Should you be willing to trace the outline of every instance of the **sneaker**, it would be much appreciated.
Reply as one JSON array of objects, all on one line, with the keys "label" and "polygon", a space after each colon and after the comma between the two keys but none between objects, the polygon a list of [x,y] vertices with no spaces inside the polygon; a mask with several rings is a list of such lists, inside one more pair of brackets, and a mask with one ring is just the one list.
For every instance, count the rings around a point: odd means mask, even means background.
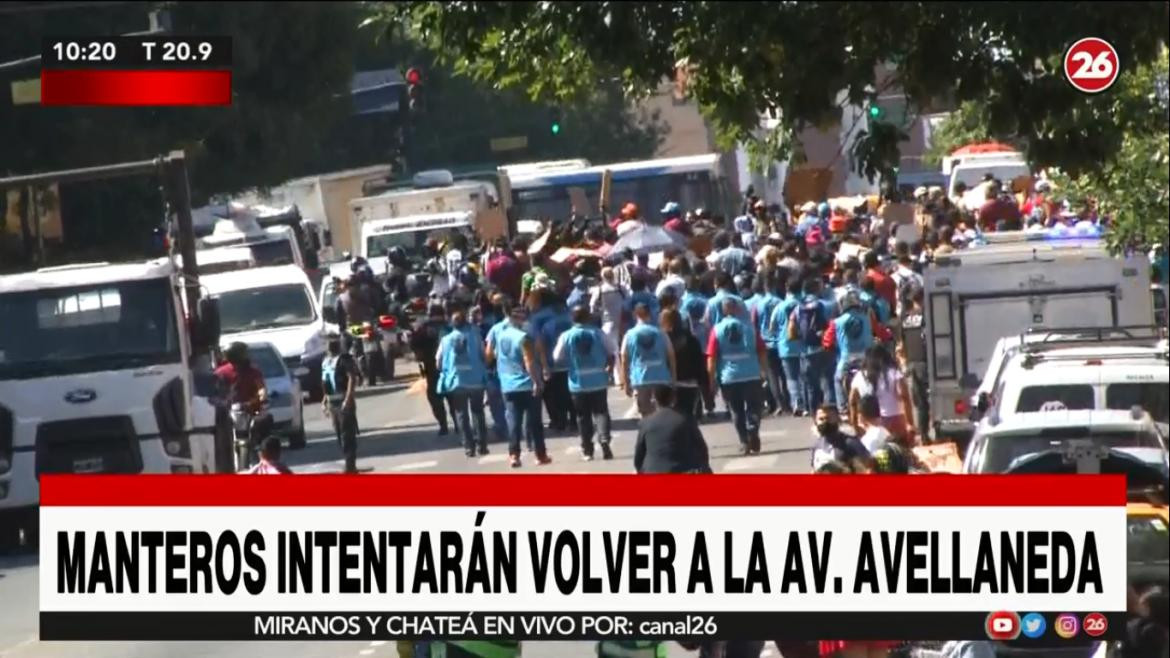
[{"label": "sneaker", "polygon": [[517,468],[521,467],[522,463],[519,455],[512,454],[514,455],[510,455],[510,466],[513,468]]},{"label": "sneaker", "polygon": [[592,454],[583,454],[582,457],[582,461],[587,462],[591,462],[595,459],[594,458]]},{"label": "sneaker", "polygon": [[601,446],[602,452],[602,456],[604,460],[613,460],[613,455],[612,450],[608,444],[604,444]]},{"label": "sneaker", "polygon": [[538,453],[534,462],[538,465],[547,465],[552,463],[552,459],[546,454],[542,455]]},{"label": "sneaker", "polygon": [[473,458],[477,456],[476,450],[474,449],[469,449],[471,450],[466,450],[465,453],[468,458]]},{"label": "sneaker", "polygon": [[757,434],[757,436],[752,436],[749,440],[749,446],[753,454],[759,454],[761,447],[761,443],[759,438]]}]

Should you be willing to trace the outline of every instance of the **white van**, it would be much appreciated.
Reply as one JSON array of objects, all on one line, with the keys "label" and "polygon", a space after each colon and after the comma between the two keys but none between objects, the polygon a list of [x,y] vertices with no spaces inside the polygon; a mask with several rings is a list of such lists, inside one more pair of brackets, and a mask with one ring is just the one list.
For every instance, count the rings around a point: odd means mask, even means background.
[{"label": "white van", "polygon": [[1071,337],[1061,340],[1028,343],[1006,363],[993,391],[980,406],[987,406],[984,422],[996,423],[1014,414],[1055,410],[1101,409],[1129,410],[1136,406],[1143,408],[1156,422],[1165,425],[1170,421],[1170,353],[1153,338],[1128,339],[1129,328],[1105,329],[1096,337],[1085,339]]},{"label": "white van", "polygon": [[323,335],[323,320],[307,276],[298,266],[287,265],[275,267],[262,267],[201,277],[200,282],[211,297],[218,300],[222,332],[221,343],[243,342],[248,343],[267,342],[275,345],[290,372],[302,366],[309,372],[301,379],[302,389],[309,393],[312,400],[319,399],[321,389],[320,374],[326,344]]},{"label": "white van", "polygon": [[402,248],[410,260],[420,260],[422,248],[428,238],[433,237],[445,239],[453,232],[461,232],[471,241],[474,236],[472,225],[474,214],[470,212],[458,212],[420,215],[364,222],[361,226],[361,247],[359,252],[369,263],[375,274],[384,274],[387,270],[386,255],[390,248],[396,246]]},{"label": "white van", "polygon": [[1002,337],[1018,335],[1034,327],[1056,332],[1066,327],[1089,328],[1093,327],[1148,326],[1153,322],[1147,259],[1140,257],[1114,258],[1100,239],[1052,239],[1044,233],[1004,232],[994,234],[995,244],[977,246],[936,258],[924,274],[925,323],[931,408],[936,438],[968,438],[975,427],[969,419],[969,401],[992,360],[996,344]]}]

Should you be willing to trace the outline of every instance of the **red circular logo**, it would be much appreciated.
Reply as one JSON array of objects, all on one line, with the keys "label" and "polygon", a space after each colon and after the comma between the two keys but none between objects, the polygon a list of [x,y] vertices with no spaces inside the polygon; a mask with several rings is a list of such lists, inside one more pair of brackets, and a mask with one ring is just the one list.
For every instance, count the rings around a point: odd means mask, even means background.
[{"label": "red circular logo", "polygon": [[1114,84],[1119,74],[1119,60],[1116,49],[1103,39],[1092,37],[1077,40],[1067,51],[1064,57],[1063,67],[1066,78],[1073,87],[1085,93],[1093,94],[1103,92]]},{"label": "red circular logo", "polygon": [[1086,615],[1083,620],[1083,631],[1088,635],[1094,637],[1099,637],[1105,634],[1108,628],[1108,620],[1103,614],[1094,612]]}]

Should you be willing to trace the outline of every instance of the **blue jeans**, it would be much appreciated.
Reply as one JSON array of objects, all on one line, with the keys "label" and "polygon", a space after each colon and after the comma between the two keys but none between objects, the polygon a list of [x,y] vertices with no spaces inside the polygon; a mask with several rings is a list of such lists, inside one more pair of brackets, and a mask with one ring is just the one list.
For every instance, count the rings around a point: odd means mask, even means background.
[{"label": "blue jeans", "polygon": [[835,404],[836,389],[832,382],[834,369],[833,364],[834,354],[822,350],[801,356],[801,362],[807,393],[807,402],[809,406],[809,411],[812,412],[823,404]]},{"label": "blue jeans", "polygon": [[484,395],[484,389],[474,389],[460,388],[448,393],[448,399],[455,415],[457,429],[462,433],[464,449],[469,453],[473,453],[477,447],[486,451],[487,443],[486,428],[483,399]]},{"label": "blue jeans", "polygon": [[762,391],[758,380],[722,384],[721,390],[733,418],[735,428],[741,444],[755,448],[759,447],[759,433]]},{"label": "blue jeans", "polygon": [[494,433],[501,439],[503,439],[508,436],[508,428],[504,401],[497,374],[491,373],[487,379],[486,396],[492,419]]},{"label": "blue jeans", "polygon": [[531,391],[518,391],[504,394],[507,421],[509,432],[509,455],[520,456],[522,437],[532,444],[534,452],[539,456],[546,454],[541,413],[541,400],[535,397]]},{"label": "blue jeans", "polygon": [[770,413],[786,408],[791,409],[790,401],[785,398],[785,384],[782,363],[777,351],[773,348],[769,348],[766,353],[767,359],[766,379],[769,395],[768,403]]},{"label": "blue jeans", "polygon": [[808,393],[802,370],[802,356],[785,356],[780,357],[787,386],[790,406],[795,411],[809,411],[811,407],[807,404],[808,398]]}]

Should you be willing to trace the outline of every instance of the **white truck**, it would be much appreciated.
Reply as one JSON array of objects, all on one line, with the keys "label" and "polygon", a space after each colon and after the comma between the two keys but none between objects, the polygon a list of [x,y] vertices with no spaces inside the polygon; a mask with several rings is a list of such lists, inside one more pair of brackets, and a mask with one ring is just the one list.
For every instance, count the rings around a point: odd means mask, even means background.
[{"label": "white truck", "polygon": [[363,253],[365,237],[364,227],[367,223],[421,216],[449,215],[455,213],[469,213],[471,228],[485,239],[508,235],[507,218],[499,202],[499,194],[494,185],[481,181],[461,181],[438,187],[411,188],[392,190],[376,196],[357,198],[350,201],[351,234],[356,240],[351,246],[351,254]]},{"label": "white truck", "polygon": [[214,303],[204,300],[199,303],[201,317],[188,322],[183,299],[181,272],[170,257],[147,262],[78,264],[0,276],[0,396],[0,546],[16,543],[20,529],[36,528],[40,476],[52,473],[193,473],[216,472],[215,412],[201,395],[210,395],[210,365],[196,357],[199,342],[218,341],[218,319]]},{"label": "white truck", "polygon": [[924,275],[925,324],[932,423],[936,439],[969,439],[974,427],[969,417],[971,396],[979,385],[999,339],[1036,328],[1149,326],[1153,319],[1147,259],[1139,257],[1120,258],[1110,255],[1102,241],[1096,238],[1054,238],[1049,232],[1015,232],[989,234],[990,243],[938,257]]}]

